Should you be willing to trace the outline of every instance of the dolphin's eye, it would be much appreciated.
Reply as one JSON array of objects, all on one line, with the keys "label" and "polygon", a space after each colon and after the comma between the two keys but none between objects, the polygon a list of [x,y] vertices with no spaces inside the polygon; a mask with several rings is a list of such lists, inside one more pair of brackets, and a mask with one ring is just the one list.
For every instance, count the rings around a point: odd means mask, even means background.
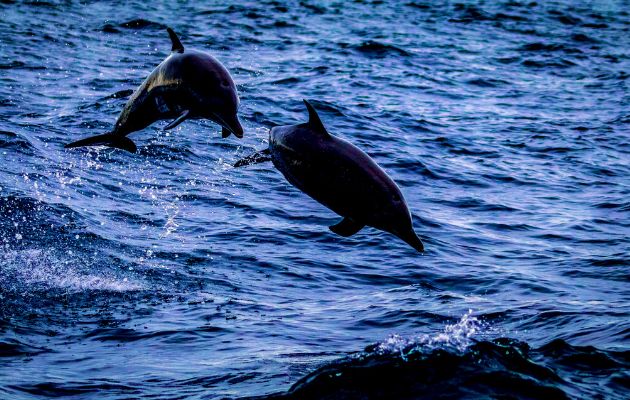
[{"label": "dolphin's eye", "polygon": [[221,84],[223,85],[221,86],[227,87],[229,86],[229,82],[226,80],[222,80]]}]

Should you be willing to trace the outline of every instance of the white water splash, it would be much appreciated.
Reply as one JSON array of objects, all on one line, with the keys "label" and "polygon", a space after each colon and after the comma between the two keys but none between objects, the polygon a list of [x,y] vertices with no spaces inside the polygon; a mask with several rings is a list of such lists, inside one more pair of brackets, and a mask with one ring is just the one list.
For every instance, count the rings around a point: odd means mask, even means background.
[{"label": "white water splash", "polygon": [[179,197],[176,197],[172,203],[168,203],[163,207],[165,212],[167,216],[167,221],[163,227],[163,231],[160,235],[160,239],[169,236],[175,232],[179,226],[176,220],[180,213],[179,201]]},{"label": "white water splash", "polygon": [[109,291],[120,292],[140,290],[144,287],[139,283],[133,282],[126,278],[122,278],[109,274],[95,274],[90,271],[84,271],[76,267],[81,261],[76,259],[61,257],[53,251],[46,251],[38,249],[17,251],[8,251],[0,254],[0,285],[5,290],[27,294],[35,291],[55,289],[62,289],[69,293],[73,293],[85,291]]},{"label": "white water splash", "polygon": [[476,335],[482,334],[488,327],[488,325],[473,315],[473,311],[469,310],[456,324],[447,324],[442,332],[432,335],[424,334],[409,338],[394,334],[376,346],[374,350],[377,354],[386,354],[399,353],[404,360],[410,353],[422,350],[430,350],[438,348],[455,349],[462,352],[472,343],[472,338]]}]

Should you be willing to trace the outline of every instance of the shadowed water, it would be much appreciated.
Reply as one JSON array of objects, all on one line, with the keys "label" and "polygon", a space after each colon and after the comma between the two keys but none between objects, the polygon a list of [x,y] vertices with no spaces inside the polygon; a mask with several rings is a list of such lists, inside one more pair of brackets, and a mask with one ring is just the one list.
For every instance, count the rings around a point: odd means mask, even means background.
[{"label": "shadowed water", "polygon": [[[630,68],[630,7],[627,1],[456,2],[354,1],[310,1],[182,2],[172,5],[145,2],[0,2],[0,397],[71,396],[75,398],[349,398],[469,398],[511,396],[518,398],[623,398],[630,386],[630,271],[630,100],[627,81]],[[311,99],[330,132],[353,142],[373,157],[402,188],[427,252],[422,256],[394,236],[369,228],[348,239],[327,230],[340,218],[291,186],[269,163],[234,170],[232,163],[266,145],[270,126],[307,121],[302,99]],[[187,48],[208,51],[228,67],[239,89],[245,139],[221,139],[220,127],[208,121],[188,121],[167,133],[164,121],[131,135],[140,148],[137,154],[102,148],[63,150],[67,142],[110,131],[128,96],[171,50],[165,26],[173,26]]]}]

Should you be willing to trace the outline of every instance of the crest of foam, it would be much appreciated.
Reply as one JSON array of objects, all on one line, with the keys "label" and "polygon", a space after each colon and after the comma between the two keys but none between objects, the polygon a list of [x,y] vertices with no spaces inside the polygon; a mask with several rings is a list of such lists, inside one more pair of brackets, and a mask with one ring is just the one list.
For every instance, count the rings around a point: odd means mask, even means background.
[{"label": "crest of foam", "polygon": [[80,270],[76,265],[81,265],[81,260],[70,257],[58,257],[59,255],[51,251],[46,251],[38,249],[29,249],[31,250],[11,251],[0,254],[0,261],[3,265],[0,269],[0,285],[3,289],[18,292],[27,293],[34,290],[63,289],[69,292],[78,292],[92,290],[113,291],[118,292],[140,290],[142,285],[130,281],[126,278],[120,278],[110,274],[97,274],[91,271]]},{"label": "crest of foam", "polygon": [[376,346],[374,350],[377,354],[386,354],[399,353],[403,359],[413,352],[424,350],[430,350],[438,348],[453,349],[460,351],[464,351],[472,342],[473,336],[480,334],[487,328],[487,325],[474,316],[472,310],[468,310],[457,323],[446,325],[443,331],[433,335],[425,334],[419,335],[409,338],[394,334]]}]

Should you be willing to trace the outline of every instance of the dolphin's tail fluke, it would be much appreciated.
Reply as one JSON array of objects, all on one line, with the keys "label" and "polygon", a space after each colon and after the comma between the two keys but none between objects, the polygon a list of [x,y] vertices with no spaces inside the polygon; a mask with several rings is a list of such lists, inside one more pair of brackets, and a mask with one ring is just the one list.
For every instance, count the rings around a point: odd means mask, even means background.
[{"label": "dolphin's tail fluke", "polygon": [[247,165],[260,163],[272,160],[270,150],[268,149],[263,149],[248,156],[244,158],[239,160],[233,165],[235,168],[245,166]]},{"label": "dolphin's tail fluke", "polygon": [[134,153],[137,151],[137,147],[133,141],[125,136],[112,134],[112,133],[104,134],[90,137],[73,142],[64,146],[66,148],[73,148],[87,146],[107,146],[125,150]]},{"label": "dolphin's tail fluke", "polygon": [[416,250],[421,253],[424,253],[424,246],[421,240],[412,229],[409,232],[403,235],[396,235],[398,236],[404,241]]}]

